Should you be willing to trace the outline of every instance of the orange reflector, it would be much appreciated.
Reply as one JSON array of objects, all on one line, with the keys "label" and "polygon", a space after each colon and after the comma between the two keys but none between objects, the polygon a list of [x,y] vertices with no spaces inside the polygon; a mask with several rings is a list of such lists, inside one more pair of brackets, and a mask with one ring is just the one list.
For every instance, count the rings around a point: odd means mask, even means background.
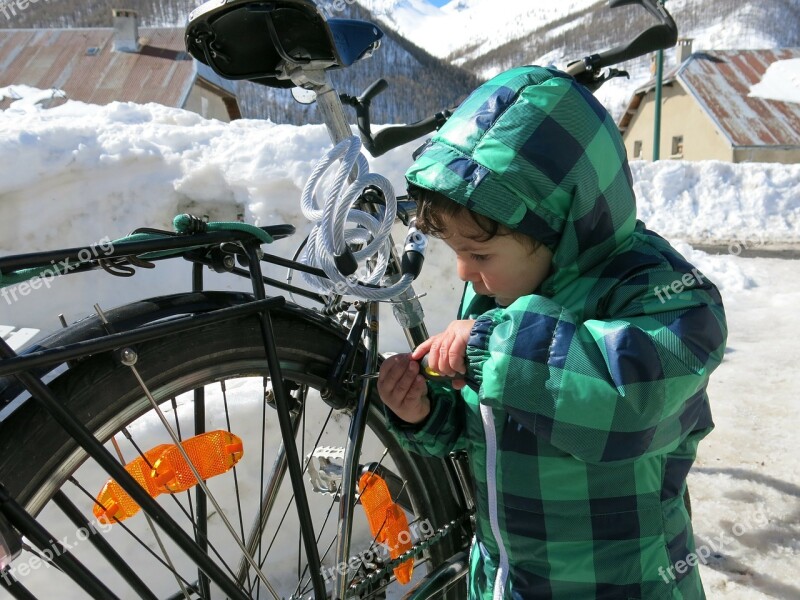
[{"label": "orange reflector", "polygon": [[[187,490],[197,484],[197,480],[178,448],[172,444],[162,444],[144,453],[144,457],[140,457],[127,464],[125,468],[152,498],[164,493],[174,493]],[[219,430],[203,434],[184,440],[181,445],[204,481],[229,470],[243,457],[243,445],[241,439],[230,432]],[[116,520],[121,521],[137,513],[141,508],[113,479],[109,479],[98,496],[93,511],[98,520],[105,523],[112,523]]]},{"label": "orange reflector", "polygon": [[[137,513],[140,509],[139,505],[122,489],[116,481],[109,479],[106,483],[97,497],[97,502],[93,508],[94,514],[99,521],[106,523],[113,523],[115,518],[121,521]],[[139,457],[125,466],[126,471],[153,497],[159,494],[150,476],[151,466],[165,449],[171,447],[167,444],[162,444],[144,453],[144,457]]]},{"label": "orange reflector", "polygon": [[[360,502],[364,508],[369,524],[371,532],[376,541],[389,547],[391,559],[394,559],[412,548],[412,539],[405,513],[392,499],[386,482],[376,474],[368,472],[362,475],[359,481]],[[413,559],[409,559],[393,569],[398,582],[404,585],[410,581],[413,570]]]}]

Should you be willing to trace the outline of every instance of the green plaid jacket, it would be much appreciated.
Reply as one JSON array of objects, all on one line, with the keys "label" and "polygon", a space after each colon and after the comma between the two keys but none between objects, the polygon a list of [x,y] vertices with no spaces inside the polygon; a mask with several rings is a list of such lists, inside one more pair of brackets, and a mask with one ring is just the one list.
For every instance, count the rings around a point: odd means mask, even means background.
[{"label": "green plaid jacket", "polygon": [[477,532],[471,555],[470,599],[703,599],[691,525],[682,497],[698,443],[713,427],[706,391],[709,376],[722,359],[727,331],[720,295],[714,285],[662,239],[636,220],[635,201],[624,148],[613,120],[591,94],[564,73],[534,66],[507,71],[477,89],[430,142],[406,175],[411,184],[441,192],[465,206],[543,242],[554,251],[552,273],[539,289],[504,308],[466,286],[458,317],[477,319],[468,344],[468,369],[476,385],[459,393],[443,385],[430,385],[433,410],[422,426],[408,426],[393,416],[394,432],[405,446],[422,455],[442,456],[459,448],[469,452],[477,503]]}]

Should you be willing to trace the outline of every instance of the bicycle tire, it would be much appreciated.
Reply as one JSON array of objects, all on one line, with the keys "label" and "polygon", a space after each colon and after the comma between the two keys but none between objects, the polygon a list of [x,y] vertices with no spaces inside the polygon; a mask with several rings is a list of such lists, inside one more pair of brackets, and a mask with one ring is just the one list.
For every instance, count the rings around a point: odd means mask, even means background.
[{"label": "bicycle tire", "polygon": [[[258,320],[250,317],[193,330],[182,336],[151,341],[137,346],[137,367],[150,391],[160,404],[202,386],[213,385],[232,376],[264,376],[266,367]],[[67,480],[83,465],[85,457],[74,441],[54,423],[37,403],[29,400],[0,423],[0,479],[11,494],[33,514],[41,514],[55,492],[66,488]],[[101,355],[82,361],[49,385],[78,419],[104,443],[152,411],[145,396],[129,368],[119,364],[111,355]],[[387,449],[393,467],[404,481],[404,489],[413,504],[417,519],[426,518],[435,529],[459,517],[458,502],[453,495],[454,483],[444,461],[411,455],[401,448],[386,428],[380,400],[374,392],[368,423],[369,432]],[[284,379],[315,389],[320,387],[341,350],[344,333],[332,324],[325,328],[317,321],[305,320],[291,313],[277,313],[272,316],[275,339]],[[443,538],[426,550],[426,559],[432,569],[463,548],[463,538],[457,533]],[[463,589],[455,589],[441,597],[455,599],[463,596]],[[351,548],[350,557],[363,555],[364,548]],[[427,486],[428,482],[438,482],[436,491]],[[363,347],[357,359],[363,364]]]}]

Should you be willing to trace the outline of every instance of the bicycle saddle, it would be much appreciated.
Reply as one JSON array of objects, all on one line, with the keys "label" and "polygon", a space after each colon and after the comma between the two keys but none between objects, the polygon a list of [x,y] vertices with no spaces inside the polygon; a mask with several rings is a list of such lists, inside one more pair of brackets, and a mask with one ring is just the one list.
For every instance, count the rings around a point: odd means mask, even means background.
[{"label": "bicycle saddle", "polygon": [[315,71],[345,67],[370,54],[378,45],[383,33],[373,24],[363,21],[344,19],[328,19],[312,0],[281,0],[267,1],[245,0],[212,0],[200,6],[190,14],[185,35],[186,50],[195,58],[210,67],[221,77],[232,80],[248,80],[272,87],[292,87],[291,75],[299,69]]}]

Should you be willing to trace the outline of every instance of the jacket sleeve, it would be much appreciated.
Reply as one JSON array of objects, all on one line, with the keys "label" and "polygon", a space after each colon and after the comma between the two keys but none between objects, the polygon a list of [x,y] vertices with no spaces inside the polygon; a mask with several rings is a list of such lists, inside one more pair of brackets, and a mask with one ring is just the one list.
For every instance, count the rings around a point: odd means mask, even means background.
[{"label": "jacket sleeve", "polygon": [[433,383],[428,383],[428,394],[431,401],[431,412],[421,424],[410,424],[400,419],[386,407],[385,409],[389,428],[404,448],[423,456],[443,457],[451,452],[465,448],[462,436],[464,428],[465,410],[464,404],[460,397],[460,393],[445,385]]},{"label": "jacket sleeve", "polygon": [[470,370],[479,384],[480,403],[505,410],[531,431],[558,448],[586,462],[619,461],[673,451],[691,431],[713,428],[705,390],[709,374],[720,364],[724,351],[726,324],[718,293],[712,285],[712,291],[696,290],[673,303],[636,302],[642,310],[636,315],[604,320],[580,320],[548,298],[535,295],[522,297],[506,308],[493,309],[477,319],[467,349]]}]

